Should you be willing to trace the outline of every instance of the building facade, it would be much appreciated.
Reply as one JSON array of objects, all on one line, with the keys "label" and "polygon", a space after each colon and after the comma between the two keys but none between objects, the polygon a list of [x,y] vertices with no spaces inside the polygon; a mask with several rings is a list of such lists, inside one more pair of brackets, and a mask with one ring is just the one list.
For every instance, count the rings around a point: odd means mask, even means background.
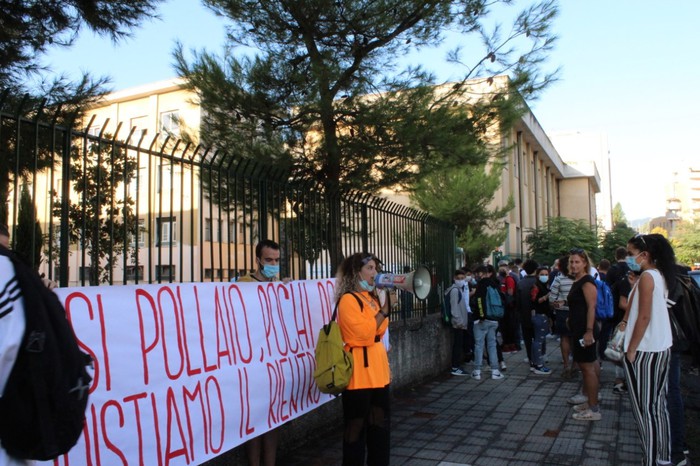
[{"label": "building facade", "polygon": [[[522,256],[528,254],[525,239],[529,230],[544,226],[549,217],[564,217],[583,220],[594,227],[598,222],[600,205],[610,205],[609,190],[604,193],[605,202],[596,199],[603,191],[599,165],[601,161],[599,152],[589,159],[580,154],[568,162],[564,160],[529,108],[512,130],[505,134],[492,133],[493,143],[504,150],[507,158],[502,175],[502,183],[493,200],[491,208],[504,207],[512,196],[516,205],[504,218],[507,237],[500,249],[505,255]],[[155,143],[165,143],[166,138],[176,139],[186,132],[196,138],[201,118],[201,109],[196,103],[197,95],[183,89],[181,81],[173,80],[121,91],[109,95],[88,113],[92,121],[89,131],[113,133],[120,124],[133,130],[131,141],[154,139]],[[245,230],[252,222],[222,217],[215,214],[193,215],[192,222],[203,221],[202,241],[216,245],[235,241],[233,237],[251,236],[252,232]],[[187,219],[172,219],[157,215],[151,221],[150,229],[170,246],[187,248],[198,242],[200,238],[188,236],[186,232],[199,230],[190,226]],[[482,96],[508,84],[508,77],[500,76],[490,80],[475,80],[469,84],[473,95]],[[227,264],[215,264],[205,272],[205,279],[225,279],[239,272]],[[172,193],[173,202],[182,202],[188,205],[174,205],[176,212],[180,208],[214,212],[208,205],[199,206],[185,193]],[[169,167],[160,167],[153,182],[160,187],[159,179],[163,180],[167,189],[167,181],[172,175],[182,176],[177,166]],[[167,212],[171,206],[166,204],[142,206],[141,211]],[[178,230],[177,222],[183,222],[185,235],[179,239],[174,236],[166,238],[168,231],[174,232]],[[385,195],[395,202],[408,204],[406,197],[391,191]],[[208,264],[212,260],[208,255],[209,247],[204,247],[202,261]],[[167,263],[172,268],[165,271],[177,273],[176,265]],[[144,167],[139,167],[141,177],[146,176]],[[240,251],[236,254],[250,255],[252,251]],[[179,268],[189,264],[178,264]]]}]

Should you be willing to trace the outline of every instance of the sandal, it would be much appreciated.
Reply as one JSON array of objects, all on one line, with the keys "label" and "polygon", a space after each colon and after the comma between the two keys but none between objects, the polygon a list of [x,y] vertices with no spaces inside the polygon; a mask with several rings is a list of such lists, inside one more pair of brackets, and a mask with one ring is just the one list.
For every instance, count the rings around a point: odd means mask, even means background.
[{"label": "sandal", "polygon": [[602,416],[600,412],[594,412],[589,409],[584,410],[586,411],[580,412],[576,412],[572,414],[573,419],[585,421],[596,421],[601,420]]}]

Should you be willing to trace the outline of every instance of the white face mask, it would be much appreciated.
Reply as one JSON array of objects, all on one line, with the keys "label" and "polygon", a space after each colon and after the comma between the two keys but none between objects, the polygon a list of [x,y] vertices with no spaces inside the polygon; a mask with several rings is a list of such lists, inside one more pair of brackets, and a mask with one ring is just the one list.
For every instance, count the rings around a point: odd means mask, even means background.
[{"label": "white face mask", "polygon": [[465,286],[466,282],[465,280],[454,280],[454,282],[455,286],[460,287],[460,288]]}]

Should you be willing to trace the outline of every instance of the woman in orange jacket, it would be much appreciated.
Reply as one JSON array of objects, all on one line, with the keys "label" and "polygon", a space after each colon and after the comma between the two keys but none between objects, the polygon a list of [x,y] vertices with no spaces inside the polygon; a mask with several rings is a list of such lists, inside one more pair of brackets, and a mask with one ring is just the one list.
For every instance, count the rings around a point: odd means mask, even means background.
[{"label": "woman in orange jacket", "polygon": [[346,348],[353,355],[353,373],[348,386],[342,395],[344,417],[343,466],[364,465],[366,449],[368,465],[388,465],[390,456],[390,433],[389,429],[390,399],[389,387],[390,373],[387,352],[381,340],[388,327],[390,303],[388,298],[381,304],[376,290],[374,280],[381,262],[373,254],[357,253],[346,258],[339,267],[336,279],[336,294],[338,301],[338,321]]}]

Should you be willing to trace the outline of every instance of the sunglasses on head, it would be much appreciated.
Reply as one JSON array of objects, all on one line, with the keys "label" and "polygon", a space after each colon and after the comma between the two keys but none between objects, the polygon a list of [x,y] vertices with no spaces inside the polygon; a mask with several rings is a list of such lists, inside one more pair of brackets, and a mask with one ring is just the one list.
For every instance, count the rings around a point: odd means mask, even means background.
[{"label": "sunglasses on head", "polygon": [[585,250],[581,248],[573,248],[568,252],[571,254],[581,254],[585,253]]},{"label": "sunglasses on head", "polygon": [[367,265],[370,261],[375,261],[377,265],[381,265],[383,263],[375,256],[371,255],[367,257],[366,257],[363,259],[362,260],[363,265]]},{"label": "sunglasses on head", "polygon": [[645,235],[639,233],[634,236],[635,239],[639,239],[642,243],[643,244],[645,249],[649,249],[648,248],[647,244],[644,238]]}]

